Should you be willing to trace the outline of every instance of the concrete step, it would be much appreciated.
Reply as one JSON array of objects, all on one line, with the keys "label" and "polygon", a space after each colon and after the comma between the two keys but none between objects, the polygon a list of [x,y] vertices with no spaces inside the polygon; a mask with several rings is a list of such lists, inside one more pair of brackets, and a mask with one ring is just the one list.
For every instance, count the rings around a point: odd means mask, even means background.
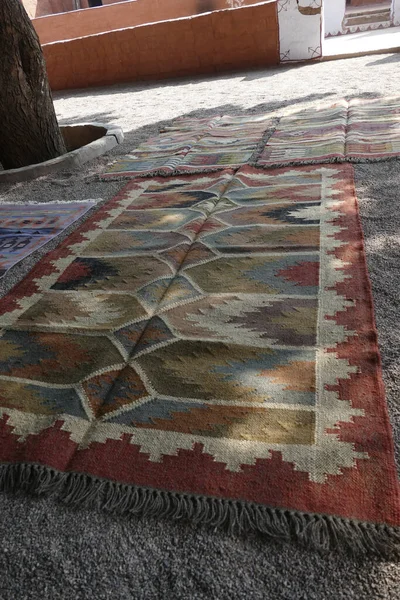
[{"label": "concrete step", "polygon": [[392,24],[389,20],[384,22],[381,22],[369,24],[365,24],[348,26],[343,25],[343,33],[347,34],[348,33],[357,33],[366,31],[390,28]]},{"label": "concrete step", "polygon": [[387,0],[387,1],[376,4],[363,5],[355,6],[346,6],[346,15],[365,13],[369,13],[378,12],[383,10],[390,9],[392,4],[392,0]]},{"label": "concrete step", "polygon": [[371,13],[362,14],[358,15],[350,15],[345,17],[344,24],[345,26],[349,26],[367,24],[379,23],[383,22],[390,21],[390,10],[386,10],[371,14]]},{"label": "concrete step", "polygon": [[390,3],[389,5],[382,6],[376,7],[369,9],[367,7],[363,7],[357,10],[346,10],[346,16],[349,17],[354,17],[368,15],[372,15],[388,11],[390,11],[391,7]]}]

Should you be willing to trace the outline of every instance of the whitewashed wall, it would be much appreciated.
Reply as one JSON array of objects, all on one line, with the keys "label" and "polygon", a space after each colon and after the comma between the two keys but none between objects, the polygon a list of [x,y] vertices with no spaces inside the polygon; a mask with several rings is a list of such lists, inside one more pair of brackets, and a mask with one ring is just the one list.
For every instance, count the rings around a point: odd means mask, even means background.
[{"label": "whitewashed wall", "polygon": [[277,4],[279,24],[280,58],[281,62],[304,60],[320,57],[322,53],[321,48],[322,8],[322,0],[278,0]]},{"label": "whitewashed wall", "polygon": [[325,35],[337,35],[342,32],[342,25],[345,13],[346,5],[346,0],[324,0],[324,12],[323,14]]},{"label": "whitewashed wall", "polygon": [[394,0],[392,7],[393,15],[393,24],[397,26],[400,26],[400,0]]}]

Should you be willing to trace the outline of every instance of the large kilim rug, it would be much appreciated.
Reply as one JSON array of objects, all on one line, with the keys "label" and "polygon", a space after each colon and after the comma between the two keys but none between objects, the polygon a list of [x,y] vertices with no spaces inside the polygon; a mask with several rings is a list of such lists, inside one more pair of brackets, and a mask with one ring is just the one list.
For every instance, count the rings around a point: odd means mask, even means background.
[{"label": "large kilim rug", "polygon": [[384,396],[370,290],[350,165],[322,165],[261,171],[251,167],[199,175],[134,180],[39,263],[11,293],[0,300],[0,482],[5,490],[23,489],[40,494],[52,494],[72,505],[93,504],[124,514],[147,514],[258,531],[279,539],[296,539],[324,549],[339,547],[390,554],[400,543],[400,507],[391,433]]},{"label": "large kilim rug", "polygon": [[15,204],[6,204],[0,205],[0,278],[13,266],[58,235],[87,212],[95,204],[92,200],[78,203]]}]

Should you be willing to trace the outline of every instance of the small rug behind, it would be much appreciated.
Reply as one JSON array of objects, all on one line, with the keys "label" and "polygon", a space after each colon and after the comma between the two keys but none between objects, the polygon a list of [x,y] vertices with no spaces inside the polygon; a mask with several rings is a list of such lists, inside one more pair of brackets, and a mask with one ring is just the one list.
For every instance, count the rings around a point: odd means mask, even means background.
[{"label": "small rug behind", "polygon": [[13,204],[0,205],[0,277],[4,276],[7,271],[16,264],[55,237],[81,217],[96,204],[93,200],[79,203]]},{"label": "small rug behind", "polygon": [[400,97],[396,98],[384,98],[374,101],[353,99],[350,103],[348,117],[348,132],[346,138],[346,157],[355,162],[374,161],[383,160],[400,155]]},{"label": "small rug behind", "polygon": [[159,135],[140,145],[137,150],[117,160],[100,178],[106,179],[120,177],[130,178],[157,175],[167,176],[173,174],[197,173],[223,170],[227,168],[237,168],[249,162],[253,154],[262,140],[266,132],[271,130],[273,122],[267,115],[229,116],[204,119],[177,119]]},{"label": "small rug behind", "polygon": [[276,130],[269,140],[256,165],[270,168],[300,164],[314,164],[334,162],[374,162],[400,156],[400,97],[398,98],[383,98],[376,100],[353,99],[348,102],[344,100],[330,107],[308,109],[282,118]]},{"label": "small rug behind", "polygon": [[345,145],[347,114],[347,102],[343,101],[332,106],[304,111],[282,118],[276,130],[269,140],[257,164],[267,167],[301,164],[308,164],[324,162],[333,162],[345,159]]}]

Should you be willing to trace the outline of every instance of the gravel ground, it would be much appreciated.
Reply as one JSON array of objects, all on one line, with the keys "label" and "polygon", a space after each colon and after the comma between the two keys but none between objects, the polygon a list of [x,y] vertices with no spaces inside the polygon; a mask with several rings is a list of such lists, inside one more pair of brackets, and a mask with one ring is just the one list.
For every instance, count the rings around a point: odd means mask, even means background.
[{"label": "gravel ground", "polygon": [[[94,512],[74,511],[48,501],[0,494],[1,533],[0,564],[0,600],[70,599],[83,600],[196,599],[306,600],[399,599],[400,565],[373,559],[354,560],[332,554],[322,556],[293,546],[266,543],[257,536],[233,538],[222,532],[165,521],[146,519],[128,521]],[[66,172],[24,184],[0,185],[0,202],[78,200],[90,198],[109,199],[123,186],[123,182],[98,182],[96,177],[115,156],[132,149],[174,118],[185,115],[197,116],[262,112],[281,113],[304,108],[316,102],[328,102],[344,97],[374,97],[399,94],[400,54],[392,54],[196,79],[124,85],[101,89],[59,93],[54,96],[59,119],[66,122],[103,121],[122,125],[126,134],[124,143],[78,172]],[[400,246],[400,211],[396,210],[399,199],[400,170],[398,161],[356,166],[356,183],[366,241],[367,255],[373,290],[386,389],[398,458],[400,453],[400,334],[398,328],[398,293]],[[30,269],[44,251],[39,252],[14,268],[2,282],[0,292],[4,293]]]}]

